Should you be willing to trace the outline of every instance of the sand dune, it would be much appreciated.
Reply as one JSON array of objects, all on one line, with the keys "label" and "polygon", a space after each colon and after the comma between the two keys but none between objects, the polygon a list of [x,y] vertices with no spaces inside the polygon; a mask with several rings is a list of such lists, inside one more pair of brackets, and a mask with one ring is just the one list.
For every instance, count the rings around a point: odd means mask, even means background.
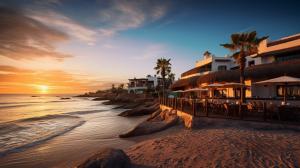
[{"label": "sand dune", "polygon": [[[180,130],[178,133],[161,138],[147,141],[140,143],[129,148],[126,152],[129,156],[132,162],[138,165],[161,167],[248,167],[299,167],[300,163],[300,132],[296,129],[286,129],[279,125],[278,126],[269,124],[224,120],[208,121],[209,125],[202,124],[197,130]],[[218,124],[222,124],[221,128]]]}]

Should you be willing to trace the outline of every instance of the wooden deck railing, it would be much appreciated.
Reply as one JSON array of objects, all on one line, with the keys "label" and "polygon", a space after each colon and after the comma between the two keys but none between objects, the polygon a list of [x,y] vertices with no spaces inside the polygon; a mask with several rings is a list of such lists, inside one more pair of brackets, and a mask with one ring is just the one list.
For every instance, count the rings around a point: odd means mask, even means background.
[{"label": "wooden deck railing", "polygon": [[300,107],[294,106],[285,106],[277,105],[273,101],[267,100],[258,100],[248,99],[247,103],[243,104],[239,103],[238,99],[212,99],[208,98],[202,99],[173,98],[164,98],[160,97],[159,100],[160,104],[189,114],[196,117],[213,117],[222,118],[241,119],[245,120],[268,121],[295,121],[300,123]]}]

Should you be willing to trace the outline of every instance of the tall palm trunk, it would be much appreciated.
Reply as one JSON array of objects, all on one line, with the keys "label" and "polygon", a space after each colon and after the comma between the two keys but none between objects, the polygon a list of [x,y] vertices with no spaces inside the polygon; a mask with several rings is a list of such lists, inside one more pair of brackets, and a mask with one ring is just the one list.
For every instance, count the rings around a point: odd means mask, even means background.
[{"label": "tall palm trunk", "polygon": [[163,76],[162,79],[162,87],[163,97],[165,97],[165,76]]},{"label": "tall palm trunk", "polygon": [[[240,82],[241,84],[245,84],[245,69],[246,59],[244,53],[245,52],[241,52],[240,61],[239,59],[240,63]],[[243,85],[241,88],[241,92],[240,99],[241,103],[245,103],[245,88]]]},{"label": "tall palm trunk", "polygon": [[163,97],[165,97],[165,68],[162,69],[162,75],[161,73],[162,77],[162,87]]}]

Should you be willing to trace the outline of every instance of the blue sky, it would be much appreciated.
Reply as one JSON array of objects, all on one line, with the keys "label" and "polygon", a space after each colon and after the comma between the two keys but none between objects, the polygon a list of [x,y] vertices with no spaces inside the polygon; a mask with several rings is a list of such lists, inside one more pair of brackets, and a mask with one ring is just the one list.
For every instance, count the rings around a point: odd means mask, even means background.
[{"label": "blue sky", "polygon": [[[1,11],[0,16],[0,31],[3,41],[0,47],[0,71],[4,71],[1,67],[7,67],[47,73],[58,71],[68,76],[85,90],[109,87],[113,83],[125,82],[128,78],[145,76],[156,73],[153,69],[157,58],[163,57],[172,59],[173,70],[177,77],[183,72],[193,67],[196,60],[201,59],[203,53],[207,50],[219,57],[230,53],[219,44],[228,42],[231,34],[241,32],[256,30],[259,36],[269,35],[271,41],[286,36],[300,33],[300,9],[299,11],[300,1],[290,0],[267,1],[207,0],[195,1],[187,0],[183,1],[133,0],[129,1],[119,0],[104,1],[100,0],[11,0],[0,2]],[[14,87],[25,82],[21,80],[14,83]],[[15,51],[5,50],[7,46],[13,47]],[[26,24],[23,29],[18,29],[18,26]],[[8,87],[7,81],[3,86]],[[54,85],[54,81],[48,85]],[[32,23],[36,27],[31,27]],[[43,79],[47,81],[51,79]]]}]

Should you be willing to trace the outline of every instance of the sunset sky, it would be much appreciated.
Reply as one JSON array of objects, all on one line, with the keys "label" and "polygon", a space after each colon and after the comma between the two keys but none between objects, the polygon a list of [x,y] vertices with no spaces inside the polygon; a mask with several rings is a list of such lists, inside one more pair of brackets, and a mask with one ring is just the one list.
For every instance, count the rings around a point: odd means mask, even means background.
[{"label": "sunset sky", "polygon": [[128,78],[139,77],[144,77],[148,74],[155,75],[153,68],[158,57],[171,58],[172,67],[177,79],[181,73],[193,67],[196,60],[202,58],[202,54],[207,50],[219,57],[230,53],[218,45],[228,41],[231,33],[256,30],[260,36],[268,35],[272,41],[285,36],[300,33],[300,1],[291,0],[265,1],[257,0],[247,1],[219,0],[179,1],[137,0],[130,1],[114,0],[107,1],[97,0],[8,0],[0,2],[0,93],[81,93],[110,87],[112,83],[125,83]]}]

